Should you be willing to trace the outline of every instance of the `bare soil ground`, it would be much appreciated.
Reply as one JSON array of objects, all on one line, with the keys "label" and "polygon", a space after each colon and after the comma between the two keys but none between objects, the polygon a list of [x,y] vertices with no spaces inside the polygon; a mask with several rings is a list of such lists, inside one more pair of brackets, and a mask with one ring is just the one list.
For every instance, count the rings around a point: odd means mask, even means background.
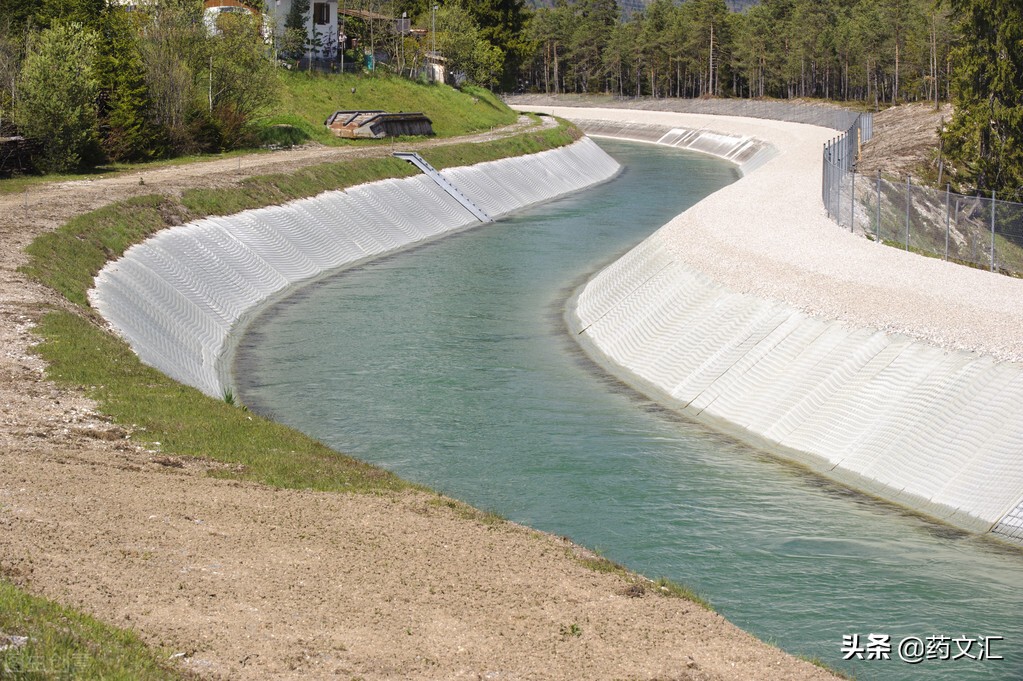
[{"label": "bare soil ground", "polygon": [[873,115],[873,138],[862,146],[862,154],[857,166],[857,172],[872,174],[879,170],[886,176],[901,178],[908,176],[919,177],[924,174],[930,174],[939,148],[938,132],[943,124],[951,120],[953,110],[951,104],[944,104],[936,109],[933,103],[921,103],[892,107]]},{"label": "bare soil ground", "polygon": [[674,679],[827,679],[832,675],[762,643],[712,613],[684,600],[659,597],[649,582],[639,591],[625,577],[591,571],[572,558],[583,551],[566,541],[507,523],[490,525],[463,517],[436,497],[422,493],[362,496],[283,490],[209,477],[218,464],[157,454],[134,445],[122,428],[107,421],[85,397],[46,381],[41,361],[31,353],[33,323],[44,308],[66,304],[17,272],[28,242],[77,214],[135,195],[231,184],[253,173],[275,172],[364,153],[386,154],[390,149],[309,148],[144,171],[144,186],[137,175],[39,186],[26,194],[0,196],[0,533],[0,575],[34,592],[80,608],[110,623],[136,629],[146,641],[176,650],[178,663],[205,678],[256,679],[276,678],[557,679],[597,678]]}]

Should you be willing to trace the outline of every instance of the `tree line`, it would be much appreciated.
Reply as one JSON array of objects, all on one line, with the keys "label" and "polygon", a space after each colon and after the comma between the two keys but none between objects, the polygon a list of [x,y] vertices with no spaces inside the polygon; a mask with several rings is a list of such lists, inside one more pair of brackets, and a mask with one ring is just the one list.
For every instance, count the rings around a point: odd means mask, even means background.
[{"label": "tree line", "polygon": [[38,141],[41,150],[34,161],[41,171],[52,172],[75,170],[107,161],[133,161],[232,148],[249,142],[252,120],[276,97],[275,72],[260,32],[260,18],[246,13],[222,15],[213,31],[205,24],[200,0],[166,0],[146,5],[143,11],[131,11],[105,0],[0,0],[0,131],[13,121],[20,134]]},{"label": "tree line", "polygon": [[554,93],[608,92],[622,96],[681,97],[813,97],[880,104],[948,98],[951,68],[950,53],[954,38],[950,23],[950,8],[934,0],[762,0],[741,13],[729,11],[724,0],[655,0],[628,18],[621,18],[614,0],[556,0],[554,6],[533,11],[528,24],[528,35],[535,48],[524,75],[523,87]]},{"label": "tree line", "polygon": [[[553,5],[531,9],[519,0],[352,0],[347,5],[395,17],[406,13],[427,36],[416,38],[379,26],[384,36],[369,41],[389,53],[392,70],[414,78],[434,46],[460,80],[506,91],[613,94],[619,96],[821,98],[880,106],[906,102],[951,100],[957,112],[943,133],[943,159],[961,189],[996,190],[1004,197],[1023,199],[1023,11],[1019,0],[762,0],[740,12],[730,11],[724,0],[655,0],[626,16],[615,0],[553,0]],[[261,34],[258,16],[223,14],[215,32],[203,24],[201,0],[163,0],[145,3],[132,13],[106,0],[0,0],[0,135],[12,119],[22,133],[43,141],[42,170],[66,170],[106,160],[126,161],[235,147],[248,142],[254,118],[274,100],[277,90],[272,47]],[[281,48],[294,41],[298,51],[308,0],[294,3]],[[264,9],[265,0],[250,0],[252,7]]]}]

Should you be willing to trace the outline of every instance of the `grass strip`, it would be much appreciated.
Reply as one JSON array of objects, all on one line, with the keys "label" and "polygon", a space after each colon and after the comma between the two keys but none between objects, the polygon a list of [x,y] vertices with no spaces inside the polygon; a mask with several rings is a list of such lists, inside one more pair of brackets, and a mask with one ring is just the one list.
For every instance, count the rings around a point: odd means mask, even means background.
[{"label": "grass strip", "polygon": [[[143,681],[193,678],[172,668],[168,660],[169,652],[150,648],[133,633],[103,624],[93,618],[47,600],[30,595],[0,579],[0,645],[8,645],[7,650],[0,650],[0,679],[104,679],[114,681]],[[7,637],[28,637],[27,642],[11,645]]]},{"label": "grass strip", "polygon": [[[381,158],[363,158],[319,164],[292,172],[249,177],[233,187],[187,190],[179,198],[154,194],[125,200],[74,218],[57,230],[37,237],[26,250],[31,260],[19,269],[30,277],[55,290],[76,305],[87,308],[87,291],[106,262],[117,259],[131,246],[142,241],[165,227],[210,216],[230,215],[245,210],[274,205],[384,179],[409,177],[419,172],[409,164],[389,156]],[[582,134],[569,123],[561,121],[556,127],[526,132],[489,142],[452,144],[431,149],[423,155],[437,168],[445,168],[534,153],[563,146],[577,140]]]},{"label": "grass strip", "polygon": [[256,481],[276,487],[353,492],[396,491],[416,487],[391,473],[344,455],[295,430],[206,395],[141,363],[125,342],[109,334],[86,318],[66,311],[51,311],[42,317],[36,332],[44,339],[35,349],[48,363],[48,377],[62,385],[81,388],[113,420],[130,430],[132,440],[153,450],[233,464],[213,472],[215,476]]},{"label": "grass strip", "polygon": [[468,165],[505,158],[536,153],[568,145],[581,138],[582,134],[578,128],[564,121],[560,121],[556,127],[530,131],[506,138],[479,144],[466,144],[442,146],[426,150],[422,154],[433,166],[439,169]]},{"label": "grass strip", "polygon": [[157,194],[126,200],[74,218],[58,230],[38,236],[26,249],[31,260],[20,269],[23,273],[55,290],[72,302],[83,307],[87,306],[86,292],[89,287],[82,282],[90,282],[108,260],[117,258],[133,244],[139,243],[166,226],[162,210],[167,202]]}]

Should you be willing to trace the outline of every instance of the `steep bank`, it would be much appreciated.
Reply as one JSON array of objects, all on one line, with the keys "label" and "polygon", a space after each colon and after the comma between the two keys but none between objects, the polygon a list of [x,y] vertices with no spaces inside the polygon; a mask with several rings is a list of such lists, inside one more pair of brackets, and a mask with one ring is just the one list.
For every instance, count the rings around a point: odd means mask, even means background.
[{"label": "steep bank", "polygon": [[1023,390],[1023,370],[1018,363],[1023,345],[1023,282],[883,248],[845,234],[825,217],[819,198],[821,145],[834,131],[793,123],[695,115],[540,107],[574,120],[638,124],[754,137],[778,150],[778,156],[669,223],[620,261],[598,274],[580,293],[572,322],[605,362],[671,404],[852,485],[977,532],[992,530],[1004,538],[1019,539],[1023,532],[1023,416],[1016,407]]},{"label": "steep bank", "polygon": [[[303,281],[478,223],[477,218],[427,175],[380,181],[283,205],[202,220],[164,231],[132,248],[101,271],[89,299],[144,361],[176,379],[217,398],[231,390],[230,359],[232,331],[269,298]],[[512,158],[444,171],[441,175],[492,218],[606,180],[616,173],[619,165],[587,138],[569,146],[529,156]]]}]

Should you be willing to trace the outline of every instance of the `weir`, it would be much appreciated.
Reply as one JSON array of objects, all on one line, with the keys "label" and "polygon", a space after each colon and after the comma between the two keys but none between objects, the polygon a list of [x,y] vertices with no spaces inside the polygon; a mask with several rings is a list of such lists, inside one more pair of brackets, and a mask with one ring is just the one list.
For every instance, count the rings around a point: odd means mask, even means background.
[{"label": "weir", "polygon": [[[146,363],[211,396],[220,397],[231,389],[230,362],[233,335],[260,305],[288,288],[342,268],[479,223],[451,194],[425,175],[411,178],[384,180],[278,206],[246,211],[232,216],[208,218],[163,231],[128,250],[123,257],[103,268],[89,293],[90,302]],[[590,140],[584,139],[569,146],[536,154],[445,170],[440,174],[490,216],[499,216],[606,180],[618,173],[619,165]]]}]

